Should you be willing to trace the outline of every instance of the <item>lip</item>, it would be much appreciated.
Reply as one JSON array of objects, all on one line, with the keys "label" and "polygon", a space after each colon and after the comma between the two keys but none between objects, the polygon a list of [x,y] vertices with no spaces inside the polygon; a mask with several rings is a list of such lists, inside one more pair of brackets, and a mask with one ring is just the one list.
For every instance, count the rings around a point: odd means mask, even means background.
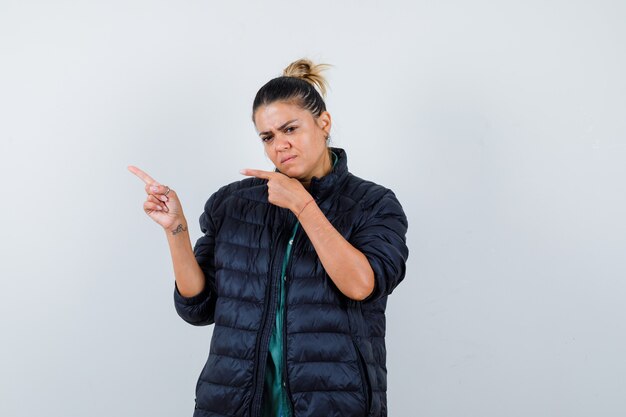
[{"label": "lip", "polygon": [[291,161],[297,157],[294,154],[293,156],[289,156],[281,160],[281,164],[283,164],[287,162]]}]

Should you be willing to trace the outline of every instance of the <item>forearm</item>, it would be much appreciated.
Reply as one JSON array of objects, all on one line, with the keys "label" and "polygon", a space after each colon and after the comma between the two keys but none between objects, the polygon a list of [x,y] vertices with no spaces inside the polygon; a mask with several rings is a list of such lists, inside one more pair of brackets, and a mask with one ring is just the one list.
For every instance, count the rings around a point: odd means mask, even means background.
[{"label": "forearm", "polygon": [[191,243],[186,220],[183,218],[180,222],[176,222],[174,227],[165,230],[170,248],[177,288],[182,296],[187,297],[191,297],[197,295],[204,289],[205,283],[205,277],[194,255]]},{"label": "forearm", "polygon": [[316,251],[325,270],[338,289],[349,298],[356,300],[362,300],[371,294],[374,288],[374,273],[365,255],[349,243],[334,227],[319,208],[313,200],[303,209],[298,209],[300,222]]}]

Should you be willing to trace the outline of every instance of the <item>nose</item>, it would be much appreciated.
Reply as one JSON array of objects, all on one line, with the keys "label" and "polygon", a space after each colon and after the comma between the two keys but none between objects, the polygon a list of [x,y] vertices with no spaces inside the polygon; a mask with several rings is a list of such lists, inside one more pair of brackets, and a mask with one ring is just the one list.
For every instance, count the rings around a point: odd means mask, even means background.
[{"label": "nose", "polygon": [[286,135],[282,134],[277,134],[274,139],[274,145],[276,150],[278,151],[282,151],[287,149],[290,147],[290,143],[288,138]]}]

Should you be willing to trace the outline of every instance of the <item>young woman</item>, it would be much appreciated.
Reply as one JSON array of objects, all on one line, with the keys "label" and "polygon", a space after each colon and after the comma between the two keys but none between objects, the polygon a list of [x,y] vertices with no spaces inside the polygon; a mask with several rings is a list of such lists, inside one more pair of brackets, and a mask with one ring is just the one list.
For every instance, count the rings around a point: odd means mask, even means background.
[{"label": "young woman", "polygon": [[157,182],[137,167],[128,167],[146,183],[145,212],[165,229],[172,254],[175,276],[174,301],[179,316],[193,325],[215,324],[207,362],[197,382],[195,417],[239,416],[272,417],[386,416],[385,313],[387,297],[405,276],[407,219],[393,191],[350,174],[345,150],[328,146],[332,120],[323,100],[327,84],[320,73],[324,67],[303,59],[288,65],[282,76],[271,80],[258,91],[253,104],[253,120],[266,154],[276,167],[275,172],[247,169],[241,173],[250,177],[223,187],[209,197],[199,221],[203,234],[192,248],[181,204],[174,190]]}]

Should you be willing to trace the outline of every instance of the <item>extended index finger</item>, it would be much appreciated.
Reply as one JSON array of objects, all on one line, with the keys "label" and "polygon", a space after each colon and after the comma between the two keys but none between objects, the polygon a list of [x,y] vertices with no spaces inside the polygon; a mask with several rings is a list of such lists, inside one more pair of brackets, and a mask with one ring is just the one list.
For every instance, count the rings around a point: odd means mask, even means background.
[{"label": "extended index finger", "polygon": [[147,184],[151,185],[158,182],[156,181],[149,175],[137,167],[131,165],[127,167],[130,172],[134,174]]},{"label": "extended index finger", "polygon": [[243,169],[239,172],[244,175],[248,176],[252,176],[263,179],[270,180],[274,175],[275,177],[276,173],[267,171],[252,169]]}]

